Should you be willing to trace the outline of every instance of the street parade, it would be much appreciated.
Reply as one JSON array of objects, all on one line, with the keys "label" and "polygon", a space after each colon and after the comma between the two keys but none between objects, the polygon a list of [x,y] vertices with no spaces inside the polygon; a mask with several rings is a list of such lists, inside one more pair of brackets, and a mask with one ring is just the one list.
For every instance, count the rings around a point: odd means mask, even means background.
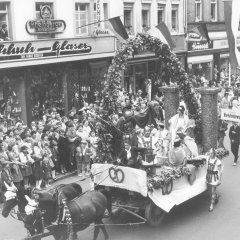
[{"label": "street parade", "polygon": [[[86,239],[170,239],[196,239],[237,240],[239,236],[237,213],[239,209],[237,184],[240,176],[236,171],[239,167],[240,123],[240,56],[237,39],[240,19],[240,0],[213,0],[147,1],[103,0],[74,2],[75,10],[73,16],[75,36],[69,33],[71,4],[65,3],[60,7],[60,0],[53,2],[34,2],[37,17],[32,21],[31,6],[27,7],[25,21],[19,28],[24,27],[26,32],[15,39],[7,11],[14,12],[12,1],[8,3],[0,1],[0,11],[6,12],[8,17],[0,19],[0,131],[0,225],[0,240],[33,240],[48,239],[63,240]],[[140,9],[142,16],[141,31],[136,29],[133,12]],[[165,11],[169,8],[171,13],[170,30]],[[122,10],[123,16],[116,16],[117,7]],[[203,14],[205,3],[210,9]],[[157,17],[152,13],[155,5]],[[222,32],[226,39],[220,40]],[[211,22],[205,15],[210,14]],[[30,6],[33,0],[27,0]]]}]

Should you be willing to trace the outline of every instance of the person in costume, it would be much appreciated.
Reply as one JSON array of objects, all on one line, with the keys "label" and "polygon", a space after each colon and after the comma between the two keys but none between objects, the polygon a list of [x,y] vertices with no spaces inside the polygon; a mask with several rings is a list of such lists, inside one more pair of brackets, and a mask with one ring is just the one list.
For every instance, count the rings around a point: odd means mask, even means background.
[{"label": "person in costume", "polygon": [[194,139],[195,138],[190,137],[189,134],[188,129],[185,130],[187,131],[184,131],[181,129],[177,131],[177,135],[182,141],[182,146],[186,154],[187,159],[191,159],[197,157],[199,155],[198,152],[198,148],[196,143]]},{"label": "person in costume", "polygon": [[144,131],[141,139],[139,139],[138,146],[141,147],[146,148],[147,150],[145,154],[146,160],[148,162],[152,162],[154,158],[153,154],[153,150],[156,148],[155,143],[157,142],[157,138],[151,136],[151,130],[149,126],[146,126],[144,129]]},{"label": "person in costume", "polygon": [[168,154],[171,138],[169,131],[165,128],[164,124],[165,123],[161,121],[157,121],[157,125],[158,131],[157,136],[158,140],[161,140],[163,149],[163,156],[167,156]]},{"label": "person in costume", "polygon": [[123,134],[123,139],[125,135],[128,135],[130,139],[130,142],[131,146],[137,146],[137,138],[135,129],[136,125],[136,121],[133,117],[133,115],[131,111],[129,109],[125,108],[123,110],[124,116],[120,117],[116,126]]},{"label": "person in costume", "polygon": [[185,129],[189,123],[189,119],[187,115],[185,113],[185,107],[180,105],[177,111],[177,115],[176,113],[171,119],[170,117],[169,123],[170,125],[169,130],[171,134],[171,138],[172,144],[173,146],[173,142],[176,137],[176,134],[177,130],[181,129]]},{"label": "person in costume", "polygon": [[211,201],[209,209],[209,211],[213,211],[214,204],[218,203],[219,197],[220,196],[217,192],[217,188],[221,183],[221,178],[223,170],[223,165],[220,159],[217,158],[216,155],[215,149],[211,149],[210,151],[210,155],[207,160],[207,170],[206,181],[211,194]]},{"label": "person in costume", "polygon": [[178,136],[174,141],[173,147],[169,152],[169,162],[170,166],[174,167],[178,167],[186,165],[187,156],[185,151],[182,145],[181,144],[181,140]]}]

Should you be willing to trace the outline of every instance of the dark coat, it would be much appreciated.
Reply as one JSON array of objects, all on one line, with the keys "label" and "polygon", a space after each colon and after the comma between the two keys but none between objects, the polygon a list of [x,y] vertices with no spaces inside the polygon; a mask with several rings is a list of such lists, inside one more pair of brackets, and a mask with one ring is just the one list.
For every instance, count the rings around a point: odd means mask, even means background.
[{"label": "dark coat", "polygon": [[140,167],[138,162],[137,159],[137,154],[136,150],[132,147],[130,151],[131,153],[131,158],[129,159],[127,159],[127,151],[124,149],[120,152],[118,158],[121,159],[121,162],[123,166],[127,166],[136,168]]},{"label": "dark coat", "polygon": [[231,146],[232,144],[236,145],[239,145],[240,141],[240,128],[239,126],[233,127],[235,126],[231,126],[229,132],[229,137],[231,142]]},{"label": "dark coat", "polygon": [[5,182],[9,185],[11,185],[13,181],[13,177],[11,173],[10,168],[4,168],[2,171],[1,175],[2,185],[3,190],[6,191],[6,189],[4,183]]}]

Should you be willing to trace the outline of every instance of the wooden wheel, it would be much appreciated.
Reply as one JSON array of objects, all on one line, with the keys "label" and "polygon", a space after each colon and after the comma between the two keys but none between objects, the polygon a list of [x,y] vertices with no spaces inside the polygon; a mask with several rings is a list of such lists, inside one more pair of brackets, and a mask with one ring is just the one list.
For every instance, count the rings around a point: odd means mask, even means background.
[{"label": "wooden wheel", "polygon": [[164,219],[165,215],[166,217],[166,212],[162,210],[162,209],[158,207],[151,201],[146,205],[145,212],[145,218],[147,219],[147,223],[152,227],[159,227]]}]

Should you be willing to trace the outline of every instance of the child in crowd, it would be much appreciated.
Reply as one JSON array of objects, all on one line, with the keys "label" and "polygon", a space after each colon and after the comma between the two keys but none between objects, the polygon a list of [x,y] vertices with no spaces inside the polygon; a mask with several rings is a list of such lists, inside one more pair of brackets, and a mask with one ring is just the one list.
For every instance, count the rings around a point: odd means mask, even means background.
[{"label": "child in crowd", "polygon": [[52,156],[52,160],[54,165],[54,168],[52,170],[52,176],[53,180],[56,180],[56,168],[59,168],[58,164],[59,165],[58,161],[59,157],[58,146],[57,146],[58,144],[56,140],[55,139],[51,140],[50,147],[50,148]]},{"label": "child in crowd", "polygon": [[90,158],[92,154],[91,150],[88,146],[88,144],[86,140],[81,140],[80,146],[77,146],[77,151],[76,153],[78,169],[78,174],[81,178],[82,177],[84,173],[84,175],[89,176],[90,174]]},{"label": "child in crowd", "polygon": [[90,134],[89,141],[90,145],[90,149],[92,154],[90,157],[91,161],[90,162],[90,168],[93,162],[94,163],[96,158],[98,143],[99,139],[96,135],[95,131],[91,131]]},{"label": "child in crowd", "polygon": [[54,166],[53,162],[52,164],[52,158],[51,160],[52,155],[50,149],[49,150],[49,145],[46,141],[44,144],[43,151],[43,160],[42,164],[43,172],[43,179],[45,182],[45,187],[49,187],[50,186],[49,181],[51,179],[52,175],[51,176],[51,171]]},{"label": "child in crowd", "polygon": [[29,181],[29,178],[32,174],[32,165],[34,162],[34,161],[31,157],[28,151],[28,146],[24,145],[21,147],[21,151],[19,155],[20,160],[22,164],[25,164],[25,166],[21,166],[22,174],[23,176],[25,190],[26,189],[30,187]]}]

